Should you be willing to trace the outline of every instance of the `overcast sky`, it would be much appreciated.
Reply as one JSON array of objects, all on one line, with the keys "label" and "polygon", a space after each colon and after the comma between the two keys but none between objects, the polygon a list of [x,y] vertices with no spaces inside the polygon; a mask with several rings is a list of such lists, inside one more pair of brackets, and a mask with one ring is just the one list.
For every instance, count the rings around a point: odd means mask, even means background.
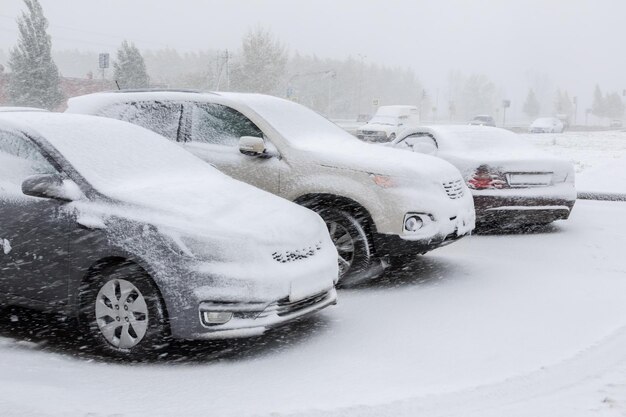
[{"label": "overcast sky", "polygon": [[[583,104],[590,96],[596,82],[606,90],[626,89],[626,0],[521,0],[517,1],[443,0],[365,0],[357,1],[321,0],[40,0],[49,19],[54,49],[73,48],[113,52],[123,39],[133,40],[140,48],[174,47],[181,50],[220,48],[238,49],[243,35],[250,27],[259,24],[268,27],[293,51],[325,57],[366,56],[367,61],[414,68],[426,88],[444,90],[448,73],[452,70],[486,74],[514,98],[529,87],[529,72],[547,75],[556,86],[568,90],[571,96],[579,96]],[[6,49],[16,43],[15,18],[23,7],[22,0],[0,0],[0,48]]]}]

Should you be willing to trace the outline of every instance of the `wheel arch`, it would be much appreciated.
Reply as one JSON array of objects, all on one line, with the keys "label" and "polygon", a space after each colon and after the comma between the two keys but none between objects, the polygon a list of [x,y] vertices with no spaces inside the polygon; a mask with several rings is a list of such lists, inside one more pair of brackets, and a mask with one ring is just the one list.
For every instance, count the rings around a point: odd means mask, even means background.
[{"label": "wheel arch", "polygon": [[308,193],[295,199],[294,202],[317,212],[325,209],[334,208],[347,212],[363,223],[366,229],[371,236],[376,233],[376,225],[369,211],[362,205],[356,201],[350,198],[329,193]]},{"label": "wheel arch", "polygon": [[141,263],[129,258],[122,256],[108,256],[98,260],[91,264],[91,265],[83,275],[74,295],[75,303],[75,312],[76,318],[79,318],[81,305],[81,289],[84,285],[95,277],[100,272],[110,268],[130,266],[138,267],[150,281],[155,289],[160,300],[163,306],[167,329],[168,333],[172,334],[169,323],[169,314],[168,305],[162,293],[160,288],[148,270]]}]

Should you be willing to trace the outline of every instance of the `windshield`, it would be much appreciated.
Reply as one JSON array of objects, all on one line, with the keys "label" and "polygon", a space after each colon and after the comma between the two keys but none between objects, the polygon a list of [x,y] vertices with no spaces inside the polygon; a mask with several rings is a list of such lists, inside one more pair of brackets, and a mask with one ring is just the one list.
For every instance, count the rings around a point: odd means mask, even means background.
[{"label": "windshield", "polygon": [[370,124],[378,124],[395,126],[399,124],[400,120],[399,117],[395,116],[374,116],[374,118],[367,123]]},{"label": "windshield", "polygon": [[533,123],[534,126],[550,126],[557,123],[556,119],[548,118],[542,118],[535,120]]},{"label": "windshield", "polygon": [[14,115],[12,120],[21,121],[33,128],[61,153],[74,168],[97,190],[112,197],[120,189],[137,188],[156,182],[164,184],[184,176],[191,178],[215,174],[214,169],[190,153],[159,135],[141,127],[110,119],[85,116],[37,113]]},{"label": "windshield", "polygon": [[290,101],[269,96],[246,94],[230,94],[229,96],[244,102],[275,129],[293,146],[306,149],[334,146],[338,144],[348,144],[359,143],[358,139],[348,133],[343,129],[319,114],[302,105]]}]

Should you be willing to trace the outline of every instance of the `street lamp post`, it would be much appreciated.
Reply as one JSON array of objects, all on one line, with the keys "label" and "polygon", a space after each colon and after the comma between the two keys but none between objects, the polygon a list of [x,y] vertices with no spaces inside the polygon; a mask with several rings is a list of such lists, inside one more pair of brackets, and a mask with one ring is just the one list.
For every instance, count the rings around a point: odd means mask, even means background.
[{"label": "street lamp post", "polygon": [[357,105],[357,114],[360,115],[361,113],[361,102],[362,86],[363,80],[364,62],[367,57],[366,56],[361,54],[357,54],[357,55],[360,59],[360,63],[359,76],[358,84]]},{"label": "street lamp post", "polygon": [[505,127],[506,123],[506,109],[510,107],[511,103],[511,101],[509,100],[503,100],[502,104],[503,110],[503,118],[502,127]]}]

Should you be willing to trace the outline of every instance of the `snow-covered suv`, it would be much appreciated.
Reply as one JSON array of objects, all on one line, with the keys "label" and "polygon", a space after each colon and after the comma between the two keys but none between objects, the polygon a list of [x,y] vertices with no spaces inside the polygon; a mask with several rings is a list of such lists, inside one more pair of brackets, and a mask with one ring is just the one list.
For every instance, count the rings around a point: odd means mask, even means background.
[{"label": "snow-covered suv", "polygon": [[[344,282],[366,278],[380,273],[391,256],[401,257],[424,253],[470,233],[474,229],[475,217],[472,196],[458,170],[449,163],[434,157],[367,145],[312,110],[288,100],[257,94],[178,92],[169,91],[123,91],[88,95],[70,99],[68,112],[83,113],[119,119],[147,127],[177,142],[196,155],[233,177],[315,210],[325,221],[339,254],[340,273]],[[252,218],[241,220],[254,222],[259,220]]]}]

